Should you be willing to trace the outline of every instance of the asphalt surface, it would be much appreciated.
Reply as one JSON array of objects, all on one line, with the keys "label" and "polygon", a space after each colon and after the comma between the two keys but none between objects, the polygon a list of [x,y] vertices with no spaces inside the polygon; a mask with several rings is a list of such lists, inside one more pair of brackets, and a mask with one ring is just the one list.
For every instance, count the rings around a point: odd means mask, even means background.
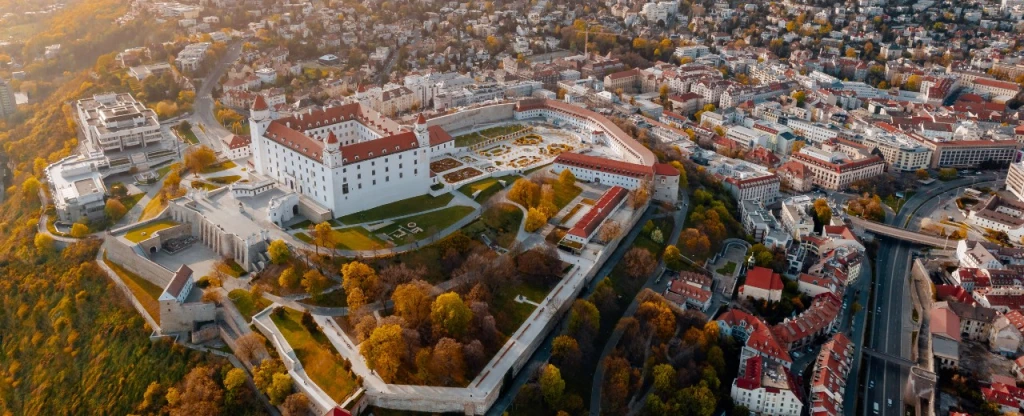
[{"label": "asphalt surface", "polygon": [[232,133],[217,121],[214,112],[215,103],[212,94],[213,90],[230,65],[237,61],[242,51],[242,41],[229,44],[226,52],[215,65],[198,89],[193,107],[193,113],[189,120],[194,127],[193,131],[201,143],[215,150],[220,150],[222,146],[220,139]]},{"label": "asphalt surface", "polygon": [[[876,262],[877,278],[872,282],[874,291],[873,301],[866,311],[871,316],[872,324],[865,347],[881,354],[909,360],[912,346],[910,340],[911,333],[910,316],[912,307],[907,290],[914,245],[887,238],[882,238]],[[903,396],[910,370],[893,360],[864,355],[863,360],[866,370],[866,384],[863,388],[863,415],[899,415],[903,413]],[[911,223],[911,230],[917,230],[921,217],[928,217],[937,206],[949,202],[960,188],[990,182],[998,178],[997,173],[966,177],[947,182],[938,182],[928,187],[920,188],[919,192],[909,198],[897,215],[887,217],[887,224],[902,228]],[[854,414],[856,406],[847,406],[846,414]],[[855,385],[858,374],[853,372],[851,385]],[[879,412],[874,411],[877,402]]]}]

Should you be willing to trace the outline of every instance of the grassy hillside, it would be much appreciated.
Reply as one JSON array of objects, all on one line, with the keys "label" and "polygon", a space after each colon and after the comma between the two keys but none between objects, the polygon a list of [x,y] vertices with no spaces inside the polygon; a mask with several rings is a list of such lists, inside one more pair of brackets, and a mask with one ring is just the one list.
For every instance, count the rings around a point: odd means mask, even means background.
[{"label": "grassy hillside", "polygon": [[[124,12],[127,3],[120,0],[86,0],[73,2],[24,44],[24,56],[32,57],[48,43],[62,43],[70,54],[55,61],[27,65],[28,80],[38,89],[31,104],[21,108],[13,119],[0,122],[0,159],[12,168],[4,198],[0,206],[0,415],[75,414],[149,414],[169,411],[162,397],[170,386],[186,392],[188,385],[182,378],[199,365],[208,368],[216,388],[224,389],[223,378],[230,368],[225,360],[166,342],[150,342],[150,329],[94,261],[98,247],[96,242],[80,242],[58,253],[45,244],[37,244],[35,230],[41,208],[37,195],[44,166],[71,153],[77,144],[68,101],[101,92],[127,90],[122,78],[113,72],[110,59],[96,59],[142,42],[130,33],[152,34],[137,28],[119,28],[110,21]],[[262,408],[245,387],[230,391],[212,405],[216,411],[201,414],[261,414]]]}]

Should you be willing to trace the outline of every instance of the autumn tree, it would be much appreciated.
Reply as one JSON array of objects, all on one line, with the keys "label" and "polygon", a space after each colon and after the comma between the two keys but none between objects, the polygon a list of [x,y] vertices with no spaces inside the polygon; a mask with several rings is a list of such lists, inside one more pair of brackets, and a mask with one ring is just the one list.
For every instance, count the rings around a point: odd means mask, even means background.
[{"label": "autumn tree", "polygon": [[399,285],[421,279],[426,275],[426,266],[410,267],[403,263],[397,264],[391,264],[381,269],[378,275],[378,283],[375,297],[377,301],[383,302],[391,297],[394,291]]},{"label": "autumn tree", "polygon": [[573,173],[568,169],[564,169],[559,175],[558,180],[558,184],[561,189],[570,189],[575,187],[577,179]]},{"label": "autumn tree", "polygon": [[214,370],[208,367],[200,366],[192,369],[186,376],[183,382],[182,388],[178,389],[179,395],[175,403],[170,410],[170,415],[185,415],[216,414],[222,402],[224,391],[213,378]]},{"label": "autumn tree", "polygon": [[589,343],[600,329],[600,313],[594,304],[587,300],[583,299],[576,299],[570,310],[567,333],[583,343]]},{"label": "autumn tree", "polygon": [[196,176],[205,169],[212,165],[216,162],[216,155],[213,149],[204,145],[190,147],[186,153],[183,160],[184,166]]},{"label": "autumn tree", "polygon": [[237,391],[240,387],[246,383],[248,376],[244,370],[239,368],[233,368],[225,375],[223,383],[228,392],[233,393]]},{"label": "autumn tree", "polygon": [[27,200],[36,203],[39,201],[39,192],[41,185],[39,181],[36,177],[33,176],[28,178],[22,183],[21,190],[23,197]]},{"label": "autumn tree", "polygon": [[565,382],[562,378],[560,371],[557,367],[551,364],[547,364],[542,371],[539,381],[542,394],[546,403],[553,408],[557,408],[561,403],[565,388]]},{"label": "autumn tree", "polygon": [[472,312],[456,292],[447,292],[437,297],[431,307],[430,319],[433,324],[435,334],[440,334],[460,338],[464,335],[473,317]]},{"label": "autumn tree", "polygon": [[265,338],[260,334],[255,332],[251,332],[241,336],[235,341],[236,347],[235,351],[240,359],[251,364],[257,362],[263,357],[268,356],[265,346]]},{"label": "autumn tree", "polygon": [[316,269],[309,269],[302,275],[301,285],[306,292],[315,299],[318,299],[329,286],[331,282]]},{"label": "autumn tree", "polygon": [[402,328],[398,325],[390,324],[380,326],[375,329],[367,340],[359,345],[360,352],[366,361],[368,367],[376,372],[384,382],[389,383],[393,382],[407,350],[402,335]]},{"label": "autumn tree", "polygon": [[827,225],[831,221],[832,213],[831,207],[828,204],[826,199],[822,198],[817,198],[813,204],[813,208],[815,216],[819,223]]},{"label": "autumn tree", "polygon": [[658,364],[653,369],[653,384],[654,392],[660,395],[665,395],[673,393],[675,389],[676,370],[669,364]]},{"label": "autumn tree", "polygon": [[536,200],[539,196],[540,186],[526,178],[520,178],[514,182],[508,191],[507,198],[512,201],[519,204],[525,208],[529,208],[534,206]]},{"label": "autumn tree", "polygon": [[55,247],[54,240],[50,235],[42,233],[37,233],[34,238],[34,246],[37,252],[42,255],[47,255],[51,254],[55,251]]},{"label": "autumn tree", "polygon": [[315,226],[311,232],[316,254],[319,255],[319,247],[329,248],[333,248],[333,230],[330,224],[326,222],[321,222]]},{"label": "autumn tree", "polygon": [[599,231],[599,239],[605,242],[609,242],[620,236],[622,232],[622,227],[620,223],[616,221],[612,220],[607,220],[601,227]]},{"label": "autumn tree", "polygon": [[126,207],[117,199],[111,198],[106,201],[104,210],[107,216],[112,220],[116,222],[117,221],[124,217],[127,212]]},{"label": "autumn tree", "polygon": [[350,308],[358,308],[354,305],[362,306],[375,296],[378,285],[378,278],[376,273],[373,268],[366,264],[358,261],[353,261],[342,266],[341,271],[343,281],[342,285],[346,292],[348,304]]},{"label": "autumn tree", "polygon": [[668,245],[665,249],[662,257],[664,261],[667,268],[669,269],[678,271],[683,267],[684,263],[684,259],[682,254],[676,245]]},{"label": "autumn tree", "polygon": [[274,264],[280,265],[285,263],[290,259],[291,253],[289,248],[283,240],[279,239],[272,241],[268,247],[268,256],[271,262]]},{"label": "autumn tree", "polygon": [[542,212],[536,208],[529,208],[527,215],[525,224],[524,229],[528,232],[533,232],[539,229],[545,225],[548,221],[548,217]]},{"label": "autumn tree", "polygon": [[80,223],[76,223],[72,225],[70,232],[70,236],[74,238],[82,238],[86,237],[89,233],[89,228],[84,224]]},{"label": "autumn tree", "polygon": [[629,193],[629,203],[631,208],[635,210],[645,206],[650,198],[651,187],[649,182],[643,181],[638,187]]},{"label": "autumn tree", "polygon": [[293,289],[297,288],[301,285],[302,277],[294,267],[290,267],[281,272],[281,273],[278,277],[278,283],[282,288]]},{"label": "autumn tree", "polygon": [[563,368],[574,369],[578,367],[582,359],[582,354],[577,340],[571,336],[561,335],[552,340],[552,352],[551,350],[552,361]]},{"label": "autumn tree", "polygon": [[402,284],[395,288],[392,298],[394,305],[394,311],[395,315],[402,317],[411,327],[416,328],[425,322],[430,316],[431,311],[433,286],[428,283],[421,280],[415,280],[408,283]]},{"label": "autumn tree", "polygon": [[444,386],[462,386],[465,382],[466,364],[463,351],[463,345],[457,341],[451,338],[446,337],[440,339],[430,352],[430,358],[427,364],[429,374],[432,384]]},{"label": "autumn tree", "polygon": [[666,341],[674,335],[676,327],[676,323],[675,316],[671,309],[663,302],[653,301],[648,300],[641,303],[637,310],[637,318],[645,325],[654,330],[654,332],[659,339]]},{"label": "autumn tree", "polygon": [[287,396],[291,394],[293,390],[293,381],[290,375],[286,373],[278,373],[273,375],[271,384],[267,390],[267,394],[272,404],[277,405],[283,404]]},{"label": "autumn tree", "polygon": [[647,249],[639,247],[635,247],[626,253],[623,259],[627,275],[635,279],[648,276],[653,273],[657,265],[657,260]]},{"label": "autumn tree", "polygon": [[310,402],[307,396],[303,392],[298,392],[287,396],[282,405],[283,416],[305,416],[309,414]]}]

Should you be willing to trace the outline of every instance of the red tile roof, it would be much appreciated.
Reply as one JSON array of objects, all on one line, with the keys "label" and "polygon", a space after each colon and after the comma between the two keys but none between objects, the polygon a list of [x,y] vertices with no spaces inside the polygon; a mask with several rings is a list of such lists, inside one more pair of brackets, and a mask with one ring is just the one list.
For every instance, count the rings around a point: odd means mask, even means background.
[{"label": "red tile roof", "polygon": [[262,95],[257,95],[252,106],[252,110],[257,111],[267,110],[269,107],[265,99]]},{"label": "red tile roof", "polygon": [[[575,153],[565,152],[556,157],[555,162],[585,169],[626,176],[641,178],[649,178],[653,172],[652,168],[642,165],[594,156]],[[672,170],[678,175],[678,170],[677,172],[673,166]]]},{"label": "red tile roof", "polygon": [[614,186],[604,193],[600,199],[595,204],[575,225],[568,233],[581,238],[586,239],[591,235],[604,220],[625,197],[629,193],[623,188],[618,186]]},{"label": "red tile roof", "polygon": [[225,141],[225,143],[229,149],[235,149],[242,148],[247,146],[251,143],[251,139],[249,136],[233,135],[229,141]]},{"label": "red tile roof", "polygon": [[192,276],[193,272],[187,265],[182,264],[172,277],[172,278],[165,290],[171,296],[176,298],[180,295],[183,288],[190,277]]},{"label": "red tile roof", "polygon": [[757,266],[748,271],[745,285],[771,291],[772,290],[783,290],[783,283],[780,274],[774,272],[770,269]]}]

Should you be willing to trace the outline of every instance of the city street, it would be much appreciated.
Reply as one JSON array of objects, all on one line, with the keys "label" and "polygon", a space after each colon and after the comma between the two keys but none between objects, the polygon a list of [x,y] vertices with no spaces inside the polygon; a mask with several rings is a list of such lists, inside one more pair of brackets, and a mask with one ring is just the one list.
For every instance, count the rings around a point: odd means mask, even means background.
[{"label": "city street", "polygon": [[238,59],[242,51],[243,42],[237,41],[228,45],[226,53],[221,58],[210,72],[204,79],[197,91],[192,114],[189,121],[193,127],[193,131],[200,142],[216,151],[220,150],[222,146],[220,139],[232,133],[219,123],[216,119],[214,112],[215,103],[212,94],[220,79],[225,73],[230,65]]},{"label": "city street", "polygon": [[[885,359],[864,355],[867,367],[866,384],[863,388],[863,415],[874,414],[874,404],[878,404],[879,414],[898,415],[902,413],[904,393],[910,369],[897,362],[901,359],[906,360],[910,359],[910,323],[911,305],[906,291],[911,264],[912,244],[889,239],[880,239],[881,243],[876,261],[878,274],[874,284],[874,299],[866,311],[872,319],[871,330],[865,347],[878,353],[897,358]],[[911,229],[915,231],[921,217],[929,216],[937,206],[946,202],[959,188],[988,183],[999,178],[998,174],[989,173],[981,175],[961,178],[952,181],[936,183],[910,197],[899,213],[886,219],[888,223],[900,227],[915,224]],[[858,373],[854,370],[851,375],[851,386],[856,384]],[[854,414],[856,406],[848,406],[846,414]]]}]

